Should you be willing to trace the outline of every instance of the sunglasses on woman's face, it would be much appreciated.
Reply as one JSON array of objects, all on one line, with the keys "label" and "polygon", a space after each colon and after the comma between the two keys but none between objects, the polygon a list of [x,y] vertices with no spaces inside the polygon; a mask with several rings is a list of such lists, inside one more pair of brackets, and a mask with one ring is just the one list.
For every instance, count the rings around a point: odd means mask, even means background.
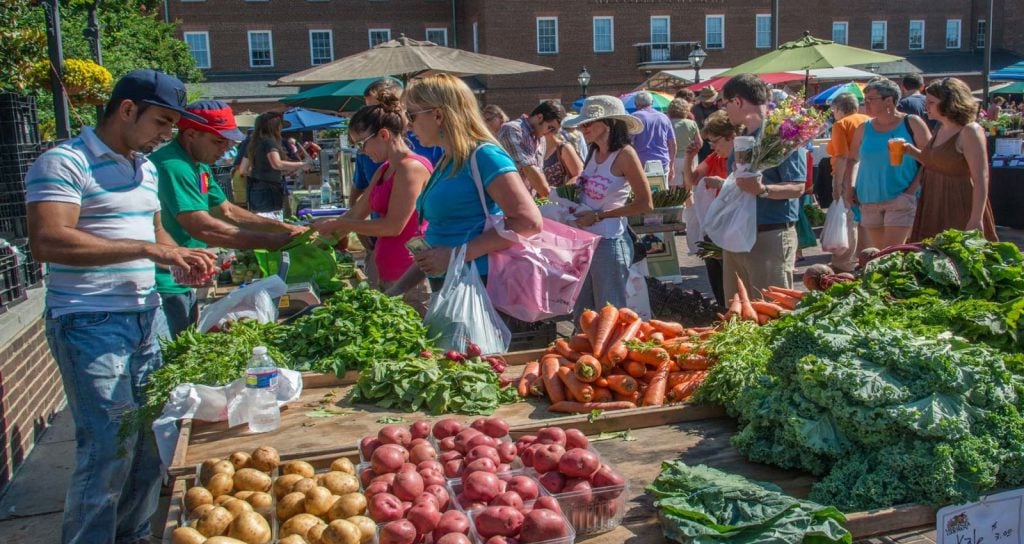
[{"label": "sunglasses on woman's face", "polygon": [[354,147],[359,151],[363,151],[365,146],[368,141],[377,135],[377,132],[375,132],[360,140],[353,142],[352,145]]},{"label": "sunglasses on woman's face", "polygon": [[420,111],[411,112],[407,110],[405,113],[407,119],[409,123],[415,122],[416,116],[423,113],[434,111],[435,108],[428,108],[430,109],[418,110]]}]

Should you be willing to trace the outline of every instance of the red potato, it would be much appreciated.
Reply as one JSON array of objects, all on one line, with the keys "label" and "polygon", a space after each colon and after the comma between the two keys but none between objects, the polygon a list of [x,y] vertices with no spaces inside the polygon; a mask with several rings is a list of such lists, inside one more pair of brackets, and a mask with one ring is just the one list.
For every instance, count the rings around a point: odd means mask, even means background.
[{"label": "red potato", "polygon": [[507,490],[517,493],[524,501],[528,501],[536,499],[540,496],[539,485],[534,479],[528,476],[518,475],[513,477],[508,481]]},{"label": "red potato", "polygon": [[472,544],[472,542],[467,535],[459,533],[447,533],[439,538],[435,537],[434,544]]},{"label": "red potato", "polygon": [[379,544],[414,544],[417,538],[416,528],[413,523],[408,520],[400,519],[401,520],[391,521],[382,527],[379,534]]},{"label": "red potato", "polygon": [[469,499],[474,501],[489,502],[501,492],[500,481],[495,474],[481,471],[468,474],[462,481],[463,487],[463,492]]},{"label": "red potato", "polygon": [[455,441],[455,437],[450,436],[440,440],[438,444],[442,452],[456,451]]},{"label": "red potato", "polygon": [[406,519],[412,522],[416,528],[418,535],[425,535],[433,532],[440,520],[441,514],[436,504],[432,502],[421,502],[412,506],[406,514]]},{"label": "red potato", "polygon": [[485,458],[492,460],[495,466],[501,463],[502,460],[497,449],[493,447],[484,445],[480,445],[473,448],[468,451],[465,457],[466,461],[470,463],[478,459]]},{"label": "red potato", "polygon": [[539,480],[541,485],[550,493],[558,493],[562,491],[566,481],[565,476],[556,471],[551,471],[542,475]]},{"label": "red potato", "polygon": [[541,443],[552,444],[558,444],[564,447],[566,444],[566,434],[564,430],[558,427],[547,427],[539,430],[537,434],[537,441]]},{"label": "red potato", "polygon": [[404,511],[402,501],[396,496],[389,493],[380,493],[373,496],[368,502],[368,509],[369,515],[377,524],[402,519]]},{"label": "red potato", "polygon": [[443,471],[443,464],[436,459],[423,461],[417,464],[417,470],[421,471],[427,469],[432,469],[440,471]]},{"label": "red potato", "polygon": [[419,420],[410,425],[409,431],[413,439],[426,438],[430,436],[431,432],[431,427],[429,422],[425,420]]},{"label": "red potato", "polygon": [[525,435],[521,437],[515,443],[517,450],[521,452],[531,445],[537,441],[537,436],[533,435]]},{"label": "red potato", "polygon": [[466,441],[466,452],[470,451],[471,449],[481,445],[485,445],[491,447],[495,447],[499,441],[485,434],[479,434]]},{"label": "red potato", "polygon": [[484,544],[519,544],[519,540],[515,538],[501,535],[497,535],[488,539]]},{"label": "red potato", "polygon": [[373,479],[378,475],[371,469],[365,469],[360,472],[359,476],[361,484],[365,488],[369,486]]},{"label": "red potato", "polygon": [[592,487],[589,481],[585,479],[575,478],[566,480],[560,493],[573,493],[577,495],[569,499],[574,503],[589,504],[593,502],[593,498]]},{"label": "red potato", "polygon": [[464,493],[458,495],[457,500],[458,504],[465,510],[475,510],[480,509],[487,506],[487,504],[479,501],[475,501],[466,497]]},{"label": "red potato", "polygon": [[404,501],[411,501],[424,491],[424,483],[423,479],[418,472],[412,471],[410,472],[401,472],[396,475],[392,484],[393,494]]},{"label": "red potato", "polygon": [[413,438],[410,442],[408,448],[410,450],[414,447],[421,444],[432,444],[427,438]]},{"label": "red potato", "polygon": [[401,502],[402,508],[402,517],[404,518],[413,505],[414,504],[410,501],[403,501]]},{"label": "red potato", "polygon": [[412,447],[409,452],[409,461],[418,465],[425,461],[431,461],[436,459],[438,455],[433,446],[428,443],[424,443]]},{"label": "red potato", "polygon": [[561,457],[566,453],[564,447],[557,444],[552,443],[548,444],[544,444],[535,450],[533,457],[533,468],[538,472],[543,474],[558,469]]},{"label": "red potato", "polygon": [[412,439],[412,435],[408,429],[402,426],[396,425],[386,425],[378,431],[378,438],[382,444],[396,444],[404,447],[408,447]]},{"label": "red potato", "polygon": [[489,458],[480,458],[465,465],[463,471],[463,475],[479,471],[494,473],[498,473],[498,466],[494,461]]},{"label": "red potato", "polygon": [[418,470],[417,465],[409,462],[405,462],[399,469],[396,473],[407,472],[417,472]]},{"label": "red potato", "polygon": [[371,482],[371,484],[375,482],[383,482],[387,484],[390,488],[392,486],[397,473],[389,473],[385,474],[375,477]]},{"label": "red potato", "polygon": [[524,519],[519,537],[520,544],[531,544],[566,537],[570,533],[563,516],[551,510],[540,508],[534,508]]},{"label": "red potato", "polygon": [[577,429],[569,429],[565,430],[566,442],[565,448],[569,449],[578,448],[586,449],[589,444],[589,440],[583,432]]},{"label": "red potato", "polygon": [[453,459],[453,460],[446,462],[444,466],[444,474],[446,478],[457,478],[461,476],[463,471],[464,463],[463,459]]},{"label": "red potato", "polygon": [[478,436],[487,436],[473,428],[466,428],[453,437],[454,449],[464,454],[470,449],[467,445],[470,440]]},{"label": "red potato", "polygon": [[422,502],[431,502],[434,506],[440,510],[439,500],[435,494],[425,491],[412,500],[413,507],[414,506]]},{"label": "red potato", "polygon": [[377,437],[364,437],[360,442],[360,451],[364,460],[369,460],[376,448],[383,444]]},{"label": "red potato", "polygon": [[606,464],[602,464],[598,470],[590,477],[593,487],[621,486],[625,484],[625,481],[623,477]]},{"label": "red potato", "polygon": [[390,493],[390,486],[387,482],[379,481],[378,482],[374,482],[368,486],[365,487],[363,491],[364,496],[369,500],[375,495],[382,493]]},{"label": "red potato", "polygon": [[457,420],[453,418],[444,418],[435,423],[432,429],[433,437],[439,440],[458,434],[459,432],[463,430],[463,425]]},{"label": "red potato", "polygon": [[467,516],[459,510],[450,510],[443,513],[433,533],[434,540],[437,544],[441,544],[442,537],[446,535],[457,534],[468,535],[470,531],[470,523]]},{"label": "red potato", "polygon": [[483,418],[482,428],[480,430],[485,434],[493,438],[501,438],[507,436],[509,431],[509,424],[502,419],[494,417]]},{"label": "red potato", "polygon": [[520,449],[519,452],[520,458],[524,465],[532,468],[535,454],[540,448],[545,446],[545,444],[534,443],[528,446],[524,449]]},{"label": "red potato", "polygon": [[474,420],[470,423],[470,427],[482,433],[484,432],[485,418],[479,418]]},{"label": "red potato", "polygon": [[515,508],[501,506],[489,507],[483,509],[475,515],[474,521],[478,534],[485,539],[496,535],[513,536],[519,534],[524,521],[524,515]]},{"label": "red potato", "polygon": [[570,478],[583,478],[587,479],[597,471],[601,466],[600,459],[592,452],[588,450],[579,448],[575,448],[565,452],[561,457],[558,464],[558,470]]},{"label": "red potato", "polygon": [[524,500],[519,494],[514,491],[505,491],[497,496],[489,502],[489,506],[510,506],[519,509],[523,507]]},{"label": "red potato", "polygon": [[450,450],[448,451],[444,451],[439,458],[440,463],[444,464],[449,461],[463,458],[463,454],[457,451]]},{"label": "red potato", "polygon": [[561,507],[557,500],[551,496],[541,496],[534,501],[533,508],[534,510],[541,509],[547,509],[558,513],[559,514],[563,514]]},{"label": "red potato", "polygon": [[497,466],[497,471],[500,472],[507,472],[511,470],[511,468],[510,464],[506,463],[502,463]]},{"label": "red potato", "polygon": [[370,460],[371,466],[376,474],[384,474],[398,471],[408,460],[408,451],[402,446],[395,444],[385,444],[375,449]]},{"label": "red potato", "polygon": [[507,442],[500,442],[495,449],[498,455],[499,463],[511,463],[517,457],[517,447],[515,444]]},{"label": "red potato", "polygon": [[445,485],[445,477],[443,469],[439,470],[433,468],[429,468],[418,471],[423,480],[424,486],[435,485]]},{"label": "red potato", "polygon": [[443,484],[431,484],[426,487],[424,492],[429,493],[435,496],[438,502],[438,509],[442,512],[446,511],[450,502],[450,497],[446,489]]}]

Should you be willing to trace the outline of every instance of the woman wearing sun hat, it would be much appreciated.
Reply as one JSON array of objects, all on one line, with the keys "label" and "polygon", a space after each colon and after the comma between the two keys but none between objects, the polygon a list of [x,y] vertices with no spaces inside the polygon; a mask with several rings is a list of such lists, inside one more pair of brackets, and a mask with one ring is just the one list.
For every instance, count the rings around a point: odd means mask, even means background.
[{"label": "woman wearing sun hat", "polygon": [[[588,158],[578,182],[581,187],[580,198],[581,208],[576,212],[577,226],[602,237],[593,258],[590,270],[582,287],[574,313],[574,322],[578,323],[580,315],[585,308],[599,309],[608,303],[620,308],[626,304],[626,285],[629,275],[628,268],[632,260],[632,244],[627,232],[627,217],[644,213],[652,209],[651,191],[638,156],[631,144],[631,136],[644,130],[641,121],[627,113],[620,99],[611,96],[599,95],[586,98],[579,116],[564,124],[569,127],[578,127],[590,147]],[[632,202],[626,203],[631,193],[635,196]]]}]

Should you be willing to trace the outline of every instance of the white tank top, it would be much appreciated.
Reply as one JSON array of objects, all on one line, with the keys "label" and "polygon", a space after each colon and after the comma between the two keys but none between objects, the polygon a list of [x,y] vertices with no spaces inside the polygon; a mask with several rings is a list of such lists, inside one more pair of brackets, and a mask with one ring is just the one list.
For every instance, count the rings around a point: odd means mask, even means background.
[{"label": "white tank top", "polygon": [[[578,181],[581,186],[581,204],[587,208],[596,211],[605,211],[621,207],[626,204],[631,189],[625,177],[612,174],[611,169],[621,149],[611,153],[603,163],[598,162],[596,155],[587,163]],[[604,219],[585,229],[587,231],[605,238],[618,238],[625,232],[626,224],[626,217],[618,217]]]}]

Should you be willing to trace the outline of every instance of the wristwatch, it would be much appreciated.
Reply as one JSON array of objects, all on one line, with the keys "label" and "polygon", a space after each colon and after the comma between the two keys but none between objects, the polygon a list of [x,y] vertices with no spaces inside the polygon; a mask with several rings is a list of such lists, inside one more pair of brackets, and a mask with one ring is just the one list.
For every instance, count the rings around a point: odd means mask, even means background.
[{"label": "wristwatch", "polygon": [[765,185],[762,191],[757,196],[760,198],[767,198],[768,194],[769,194],[768,187]]},{"label": "wristwatch", "polygon": [[595,211],[595,222],[598,222],[602,220],[600,211]]}]

